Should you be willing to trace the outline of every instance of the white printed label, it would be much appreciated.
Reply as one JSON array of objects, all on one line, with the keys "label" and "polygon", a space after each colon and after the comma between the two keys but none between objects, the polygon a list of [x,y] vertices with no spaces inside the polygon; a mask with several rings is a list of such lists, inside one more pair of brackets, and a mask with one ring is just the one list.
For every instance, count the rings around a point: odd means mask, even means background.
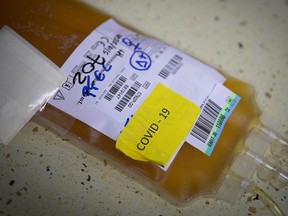
[{"label": "white printed label", "polygon": [[217,84],[216,86],[205,102],[201,108],[201,112],[190,133],[187,137],[186,141],[200,150],[206,154],[210,156],[222,131],[227,120],[236,106],[240,99],[240,97],[235,94],[221,84]]},{"label": "white printed label", "polygon": [[223,76],[212,68],[171,47],[152,39],[144,37],[128,30],[117,24],[114,20],[110,19],[93,31],[76,49],[63,66],[62,70],[69,75],[62,87],[50,102],[51,104],[115,140],[127,122],[136,110],[156,85],[157,83],[161,83],[190,100],[200,107],[204,102],[218,83],[222,84],[226,80]]}]

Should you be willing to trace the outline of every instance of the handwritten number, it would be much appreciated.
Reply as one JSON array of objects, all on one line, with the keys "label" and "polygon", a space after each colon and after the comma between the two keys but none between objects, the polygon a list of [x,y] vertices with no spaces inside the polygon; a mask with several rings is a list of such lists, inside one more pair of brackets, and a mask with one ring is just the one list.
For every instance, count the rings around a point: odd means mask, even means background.
[{"label": "handwritten number", "polygon": [[164,108],[163,108],[159,114],[159,116],[163,117],[165,119],[169,116],[170,112],[168,109]]},{"label": "handwritten number", "polygon": [[132,46],[133,43],[132,42],[129,38],[123,38],[122,41],[125,45],[129,47]]},{"label": "handwritten number", "polygon": [[82,73],[78,72],[74,75],[73,80],[73,84],[77,83],[76,82],[76,80],[78,80],[79,84],[83,84],[85,82],[86,78],[86,75],[82,80],[81,78],[81,74]]}]

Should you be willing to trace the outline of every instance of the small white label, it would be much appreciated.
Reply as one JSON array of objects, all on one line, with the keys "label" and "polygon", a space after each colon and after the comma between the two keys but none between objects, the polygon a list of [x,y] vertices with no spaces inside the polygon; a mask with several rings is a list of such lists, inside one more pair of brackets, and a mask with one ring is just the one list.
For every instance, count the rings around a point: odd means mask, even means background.
[{"label": "small white label", "polygon": [[222,131],[227,120],[238,103],[241,98],[221,84],[217,84],[212,92],[203,104],[201,108],[201,112],[198,118],[189,134],[186,139],[186,141],[209,156],[210,156]]}]

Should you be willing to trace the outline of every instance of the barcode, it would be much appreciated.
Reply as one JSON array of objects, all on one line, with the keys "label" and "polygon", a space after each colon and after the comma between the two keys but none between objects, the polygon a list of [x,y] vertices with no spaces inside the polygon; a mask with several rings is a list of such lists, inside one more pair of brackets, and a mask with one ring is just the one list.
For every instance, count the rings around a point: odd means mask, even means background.
[{"label": "barcode", "polygon": [[208,100],[201,112],[201,113],[196,122],[190,133],[193,136],[205,144],[213,127],[218,116],[222,108],[210,99],[208,99]]},{"label": "barcode", "polygon": [[169,61],[165,66],[158,74],[158,75],[164,79],[168,79],[167,78],[171,73],[174,74],[178,71],[182,64],[181,62],[183,58],[178,55],[173,55],[175,56],[171,59]]},{"label": "barcode", "polygon": [[133,84],[133,85],[127,92],[120,101],[115,108],[117,111],[122,112],[122,111],[126,105],[127,105],[130,100],[135,94],[141,86],[142,84],[137,81]]},{"label": "barcode", "polygon": [[108,92],[104,97],[106,100],[111,101],[114,96],[119,90],[123,85],[126,82],[127,78],[121,75],[114,85],[110,88]]}]

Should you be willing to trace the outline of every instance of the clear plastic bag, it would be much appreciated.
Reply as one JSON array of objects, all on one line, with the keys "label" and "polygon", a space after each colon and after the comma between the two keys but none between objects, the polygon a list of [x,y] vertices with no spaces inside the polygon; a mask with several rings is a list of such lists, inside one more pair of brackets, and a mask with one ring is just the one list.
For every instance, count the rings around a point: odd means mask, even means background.
[{"label": "clear plastic bag", "polygon": [[[131,159],[115,148],[115,141],[104,135],[100,132],[49,104],[33,119],[40,121],[53,129],[64,137],[69,137],[75,145],[91,154],[109,161],[121,169],[134,176],[146,186],[175,204],[185,205],[202,196],[218,196],[229,201],[236,202],[248,188],[254,190],[249,180],[260,163],[259,174],[263,179],[271,179],[270,171],[272,170],[275,181],[271,182],[277,187],[287,185],[287,163],[285,159],[287,155],[287,142],[261,124],[260,119],[261,112],[254,101],[254,89],[246,83],[224,74],[226,78],[224,85],[242,98],[227,122],[211,156],[209,157],[187,143],[183,145],[168,170],[165,171],[155,164],[150,162],[142,162]],[[69,5],[66,1],[48,0],[41,1],[31,0],[28,3],[5,1],[0,14],[0,26],[8,25],[38,49],[60,67],[85,37],[94,29],[110,17],[83,4],[75,1],[69,1]],[[264,159],[264,151],[272,141],[275,155],[281,153],[281,157],[276,158],[276,162],[270,158]],[[258,141],[259,136],[268,140],[267,144]],[[279,158],[282,158],[280,166]],[[279,147],[284,150],[278,151]],[[274,164],[275,168],[269,165]]]}]

